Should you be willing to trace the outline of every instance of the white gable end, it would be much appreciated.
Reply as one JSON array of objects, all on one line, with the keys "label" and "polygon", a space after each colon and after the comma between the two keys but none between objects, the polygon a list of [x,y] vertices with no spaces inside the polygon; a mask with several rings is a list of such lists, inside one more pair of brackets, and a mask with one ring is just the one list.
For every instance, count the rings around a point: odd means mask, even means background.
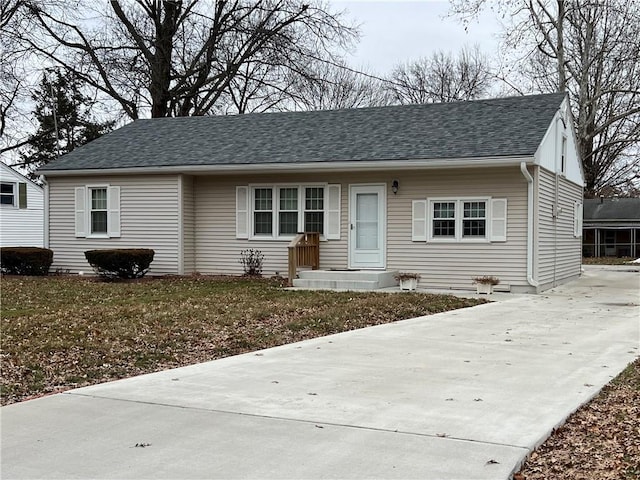
[{"label": "white gable end", "polygon": [[573,125],[573,119],[569,108],[568,101],[565,99],[552,121],[535,155],[535,163],[552,172],[556,172],[560,174],[570,181],[580,186],[584,186],[584,178],[576,141]]},{"label": "white gable end", "polygon": [[0,205],[0,246],[31,246],[42,247],[44,240],[44,195],[41,187],[3,163],[0,163],[0,181],[3,185],[2,192],[2,201]]}]

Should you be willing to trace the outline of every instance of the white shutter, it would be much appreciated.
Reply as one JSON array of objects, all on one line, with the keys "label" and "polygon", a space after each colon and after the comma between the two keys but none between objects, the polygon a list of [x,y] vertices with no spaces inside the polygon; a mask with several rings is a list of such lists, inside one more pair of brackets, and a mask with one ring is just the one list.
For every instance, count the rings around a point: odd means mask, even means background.
[{"label": "white shutter", "polygon": [[245,186],[236,186],[236,238],[247,239],[249,236],[249,187]]},{"label": "white shutter", "polygon": [[427,200],[414,200],[412,203],[412,241],[418,242],[419,241],[427,241]]},{"label": "white shutter", "polygon": [[341,210],[340,206],[341,202],[341,185],[337,184],[328,185],[327,218],[326,239],[331,240],[340,240]]},{"label": "white shutter", "polygon": [[26,209],[27,207],[27,190],[28,192],[27,184],[23,182],[19,182],[21,183],[18,183],[18,208],[21,209]]},{"label": "white shutter", "polygon": [[583,203],[575,201],[574,206],[574,237],[579,238],[577,237],[582,237],[583,223]]},{"label": "white shutter", "polygon": [[75,237],[86,237],[87,235],[86,194],[86,187],[75,187]]},{"label": "white shutter", "polygon": [[507,199],[491,199],[491,236],[490,241],[495,242],[505,242],[507,239]]},{"label": "white shutter", "polygon": [[117,186],[107,187],[108,199],[107,231],[109,237],[120,237],[120,187]]}]

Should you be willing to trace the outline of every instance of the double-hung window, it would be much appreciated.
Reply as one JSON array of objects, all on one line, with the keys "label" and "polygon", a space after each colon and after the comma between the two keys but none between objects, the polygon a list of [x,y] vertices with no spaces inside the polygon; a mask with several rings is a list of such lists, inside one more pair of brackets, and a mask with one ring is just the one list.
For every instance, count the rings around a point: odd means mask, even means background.
[{"label": "double-hung window", "polygon": [[[339,216],[340,192],[340,185],[278,185],[270,186],[261,185],[249,187],[238,187],[236,200],[237,213],[236,224],[238,237],[243,229],[244,219],[249,219],[247,226],[249,234],[247,238],[290,239],[300,232],[316,232],[326,237],[327,221],[330,223],[332,239],[339,235],[340,220]],[[245,218],[246,209],[243,204],[249,206],[251,210]],[[248,194],[249,202],[245,202],[244,188]],[[327,205],[334,205],[333,209],[327,209]]]},{"label": "double-hung window", "polygon": [[257,186],[252,188],[253,208],[253,218],[252,231],[254,237],[277,238],[289,238],[303,231],[324,234],[324,222],[325,186],[286,186]]},{"label": "double-hung window", "polygon": [[259,236],[272,236],[273,232],[273,188],[256,188],[254,191],[254,213],[253,217],[254,221],[254,235]]},{"label": "double-hung window", "polygon": [[295,235],[298,231],[298,219],[299,215],[298,210],[299,201],[298,196],[298,187],[282,187],[278,189],[279,197],[278,228],[279,236]]},{"label": "double-hung window", "polygon": [[13,206],[16,204],[15,199],[15,183],[5,182],[0,183],[0,205]]},{"label": "double-hung window", "polygon": [[324,233],[324,187],[305,187],[305,199],[304,222],[304,232],[316,232],[322,234]]},{"label": "double-hung window", "polygon": [[466,201],[462,202],[463,215],[462,222],[462,238],[486,238],[486,222],[487,202],[483,200],[484,201]]},{"label": "double-hung window", "polygon": [[120,237],[120,187],[104,185],[75,186],[75,235],[79,238],[105,238]]},{"label": "double-hung window", "polygon": [[108,213],[107,202],[107,187],[94,187],[89,188],[90,196],[90,233],[98,235],[101,234],[107,234],[107,217]]},{"label": "double-hung window", "polygon": [[434,238],[455,238],[456,234],[456,230],[455,226],[456,222],[456,202],[452,202],[448,201],[444,202],[438,201],[434,201],[432,204],[432,210],[433,214],[432,219],[432,234]]},{"label": "double-hung window", "polygon": [[489,206],[489,199],[477,199],[433,199],[429,201],[428,213],[429,217],[429,241],[447,241],[451,242],[470,241],[488,241],[488,230],[487,226]]}]

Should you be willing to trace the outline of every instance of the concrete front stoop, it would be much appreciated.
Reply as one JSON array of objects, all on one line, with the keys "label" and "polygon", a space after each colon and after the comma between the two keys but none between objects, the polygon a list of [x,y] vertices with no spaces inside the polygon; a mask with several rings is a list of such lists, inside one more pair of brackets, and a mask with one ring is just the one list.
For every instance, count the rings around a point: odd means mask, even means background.
[{"label": "concrete front stoop", "polygon": [[398,271],[355,270],[304,270],[299,272],[298,277],[292,281],[295,288],[312,289],[353,290],[375,290],[390,287],[397,286],[398,282],[394,278]]}]

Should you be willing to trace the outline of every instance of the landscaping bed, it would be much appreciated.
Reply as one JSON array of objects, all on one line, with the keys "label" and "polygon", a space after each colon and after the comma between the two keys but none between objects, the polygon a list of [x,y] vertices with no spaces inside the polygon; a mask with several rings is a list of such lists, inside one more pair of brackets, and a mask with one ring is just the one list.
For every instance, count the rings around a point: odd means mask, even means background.
[{"label": "landscaping bed", "polygon": [[2,278],[1,344],[2,405],[58,391],[191,364],[330,334],[485,303],[480,300],[417,293],[403,294],[365,292],[290,291],[283,289],[280,282],[261,279],[193,276],[189,277],[148,278],[123,282],[104,282],[94,278],[62,276],[38,277],[6,277]]},{"label": "landscaping bed", "polygon": [[563,479],[586,480],[630,480],[640,478],[640,359],[638,359],[601,391],[599,395],[569,418],[565,424],[554,432],[547,441],[534,451],[514,480],[544,480]]}]

